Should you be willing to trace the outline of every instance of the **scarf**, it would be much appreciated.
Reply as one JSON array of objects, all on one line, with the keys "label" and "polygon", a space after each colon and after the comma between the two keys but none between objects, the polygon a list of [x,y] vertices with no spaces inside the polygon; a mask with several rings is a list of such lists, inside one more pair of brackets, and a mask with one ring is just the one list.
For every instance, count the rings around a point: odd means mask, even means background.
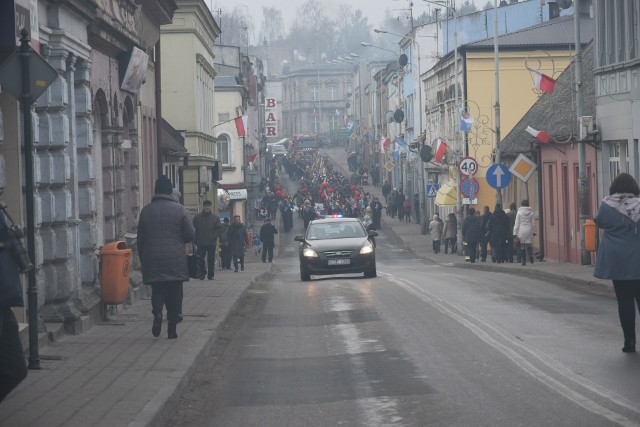
[{"label": "scarf", "polygon": [[602,201],[630,219],[634,222],[638,222],[640,219],[640,197],[634,195],[629,193],[618,193],[604,197]]}]

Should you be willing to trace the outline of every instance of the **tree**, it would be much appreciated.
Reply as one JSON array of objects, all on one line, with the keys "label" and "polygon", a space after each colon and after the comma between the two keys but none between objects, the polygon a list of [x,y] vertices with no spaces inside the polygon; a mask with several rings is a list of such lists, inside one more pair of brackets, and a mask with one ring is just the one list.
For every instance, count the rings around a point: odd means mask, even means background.
[{"label": "tree", "polygon": [[341,23],[339,23],[338,37],[336,45],[341,52],[337,54],[346,53],[357,52],[361,50],[361,42],[372,42],[372,29],[368,22],[368,19],[360,8],[353,12],[349,6],[343,5],[338,19],[343,18]]},{"label": "tree", "polygon": [[220,39],[220,44],[227,45],[245,47],[249,45],[250,41],[250,36],[254,34],[255,27],[251,16],[245,13],[245,9],[248,13],[248,10],[243,6],[236,6],[231,13],[223,9],[220,19],[221,34]]},{"label": "tree", "polygon": [[262,7],[263,14],[263,18],[260,29],[259,38],[259,42],[276,40],[284,38],[284,23],[281,10],[271,7]]},{"label": "tree", "polygon": [[327,54],[335,51],[336,31],[335,33],[336,22],[331,20],[326,13],[321,3],[314,0],[308,0],[298,8],[297,13],[298,18],[293,25],[288,36],[290,40],[295,42],[296,52],[294,60],[298,61],[319,62],[322,58],[322,54]]},{"label": "tree", "polygon": [[478,9],[474,3],[469,0],[466,0],[464,4],[463,3],[459,10],[459,15],[464,15],[474,13],[478,11]]}]

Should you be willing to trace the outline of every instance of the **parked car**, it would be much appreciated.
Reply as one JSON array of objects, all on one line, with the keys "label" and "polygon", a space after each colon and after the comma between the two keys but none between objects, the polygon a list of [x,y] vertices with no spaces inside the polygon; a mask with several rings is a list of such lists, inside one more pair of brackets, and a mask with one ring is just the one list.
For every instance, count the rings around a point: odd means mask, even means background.
[{"label": "parked car", "polygon": [[287,150],[284,145],[282,145],[278,143],[273,143],[275,144],[269,144],[267,148],[267,152],[269,152],[275,157],[283,157],[287,154]]},{"label": "parked car", "polygon": [[302,281],[309,281],[311,275],[326,275],[352,273],[364,273],[365,277],[377,277],[375,253],[375,245],[372,239],[379,234],[375,231],[367,231],[360,220],[353,218],[327,218],[311,221],[304,235],[295,236],[295,240],[301,243],[299,249],[300,271],[300,277]]}]

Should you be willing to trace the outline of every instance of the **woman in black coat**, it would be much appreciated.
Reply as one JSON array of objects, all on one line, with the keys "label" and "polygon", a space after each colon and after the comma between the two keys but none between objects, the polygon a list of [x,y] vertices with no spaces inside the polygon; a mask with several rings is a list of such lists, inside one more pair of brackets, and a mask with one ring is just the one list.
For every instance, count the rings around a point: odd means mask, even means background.
[{"label": "woman in black coat", "polygon": [[501,263],[505,262],[507,253],[508,240],[511,236],[511,231],[509,225],[509,218],[502,208],[500,204],[496,204],[488,225],[489,241],[491,246],[492,258],[493,262]]}]

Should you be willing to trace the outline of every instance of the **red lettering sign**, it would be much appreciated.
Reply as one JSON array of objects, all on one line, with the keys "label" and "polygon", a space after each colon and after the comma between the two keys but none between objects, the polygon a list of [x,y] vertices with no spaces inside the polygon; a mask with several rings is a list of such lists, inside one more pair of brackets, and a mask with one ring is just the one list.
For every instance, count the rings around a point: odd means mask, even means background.
[{"label": "red lettering sign", "polygon": [[274,113],[273,112],[269,112],[266,117],[265,120],[266,123],[273,123],[277,122],[277,119]]},{"label": "red lettering sign", "polygon": [[273,108],[276,108],[276,99],[274,98],[265,98],[265,108],[269,109]]},{"label": "red lettering sign", "polygon": [[266,129],[266,137],[276,137],[277,135],[277,128],[274,126],[267,126]]}]

